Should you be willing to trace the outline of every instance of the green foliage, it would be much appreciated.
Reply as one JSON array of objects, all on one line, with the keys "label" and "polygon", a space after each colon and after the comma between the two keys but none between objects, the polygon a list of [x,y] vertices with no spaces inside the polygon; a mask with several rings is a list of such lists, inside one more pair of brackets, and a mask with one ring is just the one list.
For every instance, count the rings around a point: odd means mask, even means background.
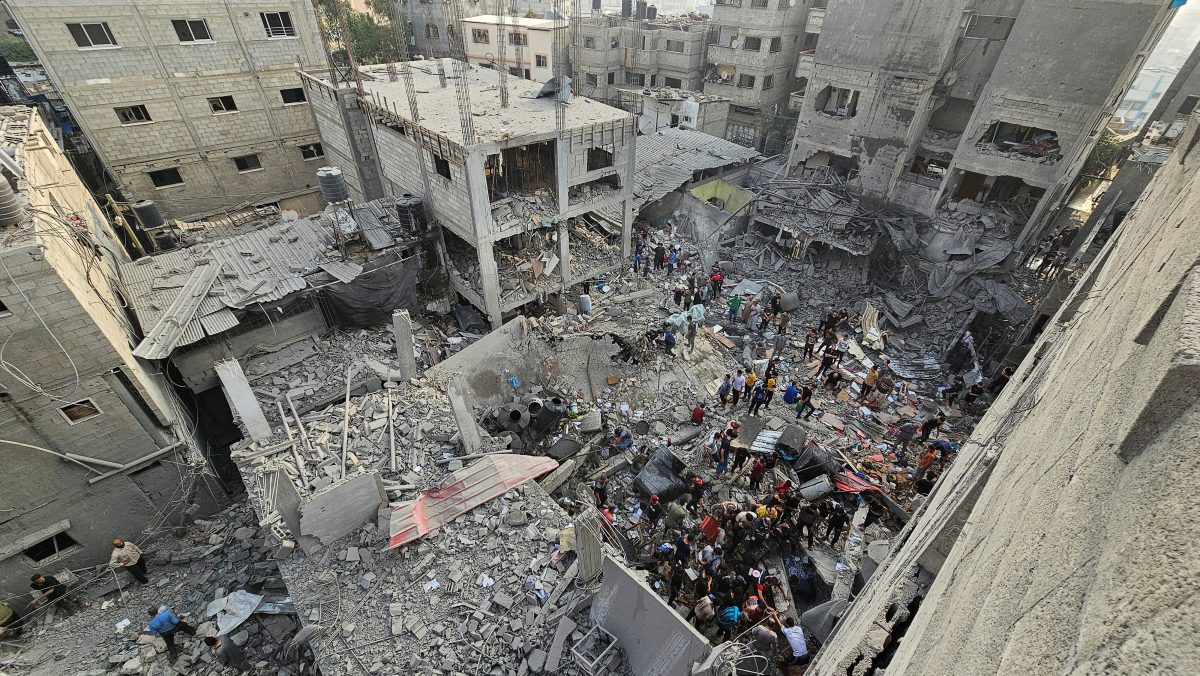
[{"label": "green foliage", "polygon": [[0,33],[0,54],[10,62],[30,62],[37,61],[37,57],[32,49],[24,39],[19,37],[6,33]]},{"label": "green foliage", "polygon": [[[346,0],[340,0],[348,34],[348,39],[358,64],[372,64],[389,62],[399,59],[402,53],[403,26],[399,25],[392,27],[387,24],[389,5],[388,0],[368,0],[369,8],[385,22],[379,24],[372,15],[354,11]],[[337,0],[318,0],[324,24],[332,35],[330,37],[336,40],[340,38]],[[344,54],[343,50],[336,50],[335,60],[343,61]]]},{"label": "green foliage", "polygon": [[1085,164],[1082,171],[1084,175],[1107,177],[1115,164],[1119,161],[1125,151],[1125,143],[1115,134],[1106,128]]}]

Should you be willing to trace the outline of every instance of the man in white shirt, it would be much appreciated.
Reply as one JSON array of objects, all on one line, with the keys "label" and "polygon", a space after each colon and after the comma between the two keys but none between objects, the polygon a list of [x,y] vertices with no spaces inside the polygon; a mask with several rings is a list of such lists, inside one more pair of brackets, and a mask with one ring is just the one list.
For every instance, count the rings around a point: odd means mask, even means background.
[{"label": "man in white shirt", "polygon": [[795,665],[803,665],[808,663],[810,658],[805,637],[802,628],[798,626],[793,618],[789,617],[785,619],[785,625],[781,630],[784,636],[787,640],[791,649],[792,657],[786,666]]},{"label": "man in white shirt", "polygon": [[110,556],[109,567],[113,569],[121,568],[127,571],[141,584],[145,584],[149,581],[146,576],[146,569],[144,553],[137,545],[116,538],[113,542],[114,548]]}]

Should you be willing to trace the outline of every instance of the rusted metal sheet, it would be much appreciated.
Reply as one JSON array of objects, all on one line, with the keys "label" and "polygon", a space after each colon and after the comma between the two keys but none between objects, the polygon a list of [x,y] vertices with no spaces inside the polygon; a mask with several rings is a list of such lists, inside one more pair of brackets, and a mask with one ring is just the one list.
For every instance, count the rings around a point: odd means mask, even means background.
[{"label": "rusted metal sheet", "polygon": [[392,514],[390,520],[390,537],[387,549],[397,548],[415,541],[474,509],[502,495],[509,490],[557,468],[558,462],[548,457],[496,453],[489,455],[450,475],[436,488],[425,489],[416,500],[403,503]]}]

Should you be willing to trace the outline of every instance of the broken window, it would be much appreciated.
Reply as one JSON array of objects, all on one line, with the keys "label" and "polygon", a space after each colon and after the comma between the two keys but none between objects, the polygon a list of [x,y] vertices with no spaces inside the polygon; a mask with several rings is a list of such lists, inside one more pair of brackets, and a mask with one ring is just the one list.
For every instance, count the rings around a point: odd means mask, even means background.
[{"label": "broken window", "polygon": [[804,42],[800,51],[807,52],[815,51],[819,40],[819,33],[805,33]]},{"label": "broken window", "polygon": [[306,97],[303,88],[298,87],[296,88],[288,88],[280,90],[281,97],[285,105],[299,104],[306,102]]},{"label": "broken window", "polygon": [[763,78],[762,90],[768,90],[773,88],[773,75],[766,75]]},{"label": "broken window", "polygon": [[478,44],[490,44],[490,35],[488,29],[472,28],[472,42]]},{"label": "broken window", "polygon": [[268,38],[275,39],[279,38],[296,37],[297,34],[292,22],[289,12],[261,12],[260,18]]},{"label": "broken window", "polygon": [[645,86],[645,75],[643,74],[626,71],[625,78],[625,83],[630,85],[641,86]]},{"label": "broken window", "polygon": [[238,109],[232,96],[220,96],[207,99],[210,109],[213,114],[222,114],[226,113],[237,112]]},{"label": "broken window", "polygon": [[993,40],[1006,40],[1010,33],[1015,22],[1015,18],[989,15],[972,15],[968,23],[965,33],[965,37]]},{"label": "broken window", "polygon": [[514,32],[507,34],[507,43],[510,45],[515,45],[528,46],[528,34]]},{"label": "broken window", "polygon": [[150,171],[147,174],[156,188],[168,187],[183,184],[183,182],[178,168],[169,168],[160,170]]},{"label": "broken window", "polygon": [[777,53],[781,51],[782,47],[782,39],[779,37],[775,37],[770,40],[769,51],[772,53]]},{"label": "broken window", "polygon": [[992,123],[977,142],[976,148],[982,152],[998,152],[1017,159],[1044,159],[1055,163],[1060,157],[1061,151],[1056,131],[998,121]]},{"label": "broken window", "polygon": [[312,143],[310,144],[303,144],[298,147],[304,160],[309,160],[323,158],[324,154],[322,143]]},{"label": "broken window", "polygon": [[743,49],[747,51],[761,51],[761,37],[746,37],[743,41]]},{"label": "broken window", "polygon": [[851,89],[831,86],[826,86],[815,96],[815,109],[826,115],[841,118],[849,118],[856,116],[859,92]]},{"label": "broken window", "polygon": [[665,50],[669,52],[683,53],[685,50],[685,43],[681,41],[667,39],[665,42]]},{"label": "broken window", "polygon": [[614,163],[613,149],[611,145],[603,147],[594,147],[587,150],[587,171],[592,171],[605,168],[612,167]]},{"label": "broken window", "polygon": [[88,398],[58,408],[61,415],[72,425],[80,423],[92,418],[100,416],[102,412],[92,399]]},{"label": "broken window", "polygon": [[906,177],[913,182],[935,188],[940,187],[949,170],[949,163],[939,159],[918,155],[913,158]]},{"label": "broken window", "polygon": [[118,46],[107,22],[97,22],[95,23],[70,23],[66,24],[69,32],[77,45],[81,48],[114,47]]},{"label": "broken window", "polygon": [[588,73],[585,76],[585,84],[589,86],[598,86],[598,78],[596,74]]},{"label": "broken window", "polygon": [[584,48],[595,49],[595,41],[594,37],[585,37],[583,43]]},{"label": "broken window", "polygon": [[1188,95],[1179,108],[1177,113],[1181,115],[1188,115],[1192,113],[1200,101],[1200,96],[1192,95]]},{"label": "broken window", "polygon": [[436,173],[447,179],[452,179],[450,167],[448,160],[437,155],[431,153],[433,158]]},{"label": "broken window", "polygon": [[238,156],[232,158],[235,165],[239,173],[246,173],[254,171],[261,170],[262,166],[259,158],[257,154],[248,154],[250,155]]},{"label": "broken window", "polygon": [[180,43],[211,42],[212,40],[206,21],[203,19],[182,19],[180,20],[172,20],[172,25],[179,39]]},{"label": "broken window", "polygon": [[485,162],[485,177],[489,191],[490,201],[494,202],[504,198],[519,195],[526,195],[540,191],[545,191],[553,195],[556,181],[555,141],[546,141],[510,148],[505,148],[499,153],[488,156]]},{"label": "broken window", "polygon": [[754,75],[740,74],[737,80],[737,87],[742,88],[752,88],[755,86],[756,78]]},{"label": "broken window", "polygon": [[425,34],[426,38],[433,39],[438,39],[440,36],[440,32],[438,26],[435,24],[430,23],[425,25]]},{"label": "broken window", "polygon": [[138,105],[134,106],[113,108],[122,125],[129,125],[147,123],[152,121],[151,117],[145,105]]},{"label": "broken window", "polygon": [[769,8],[769,0],[751,0],[751,8]]},{"label": "broken window", "polygon": [[672,88],[682,88],[682,83],[681,79],[667,76],[669,77],[664,77],[664,86]]},{"label": "broken window", "polygon": [[610,48],[616,49],[620,47],[619,38],[614,37],[610,39]]},{"label": "broken window", "polygon": [[48,563],[62,555],[81,547],[67,532],[62,532],[41,541],[23,550],[23,554],[38,564]]}]

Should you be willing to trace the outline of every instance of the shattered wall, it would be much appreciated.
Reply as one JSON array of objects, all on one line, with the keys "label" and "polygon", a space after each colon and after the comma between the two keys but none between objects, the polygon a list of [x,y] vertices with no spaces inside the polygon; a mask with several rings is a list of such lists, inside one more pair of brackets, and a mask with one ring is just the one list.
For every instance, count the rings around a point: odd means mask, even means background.
[{"label": "shattered wall", "polygon": [[[899,537],[900,545],[874,575],[807,673],[817,675],[903,674],[1185,673],[1200,660],[1195,641],[1200,612],[1192,600],[1200,591],[1200,563],[1194,555],[1200,512],[1194,497],[1199,477],[1197,355],[1200,350],[1200,285],[1195,254],[1200,248],[1200,229],[1184,215],[1200,210],[1200,151],[1195,151],[1197,122],[1194,118],[1175,155],[1159,174],[982,421],[923,509]],[[928,589],[915,589],[910,582],[921,568],[938,575]]]}]

